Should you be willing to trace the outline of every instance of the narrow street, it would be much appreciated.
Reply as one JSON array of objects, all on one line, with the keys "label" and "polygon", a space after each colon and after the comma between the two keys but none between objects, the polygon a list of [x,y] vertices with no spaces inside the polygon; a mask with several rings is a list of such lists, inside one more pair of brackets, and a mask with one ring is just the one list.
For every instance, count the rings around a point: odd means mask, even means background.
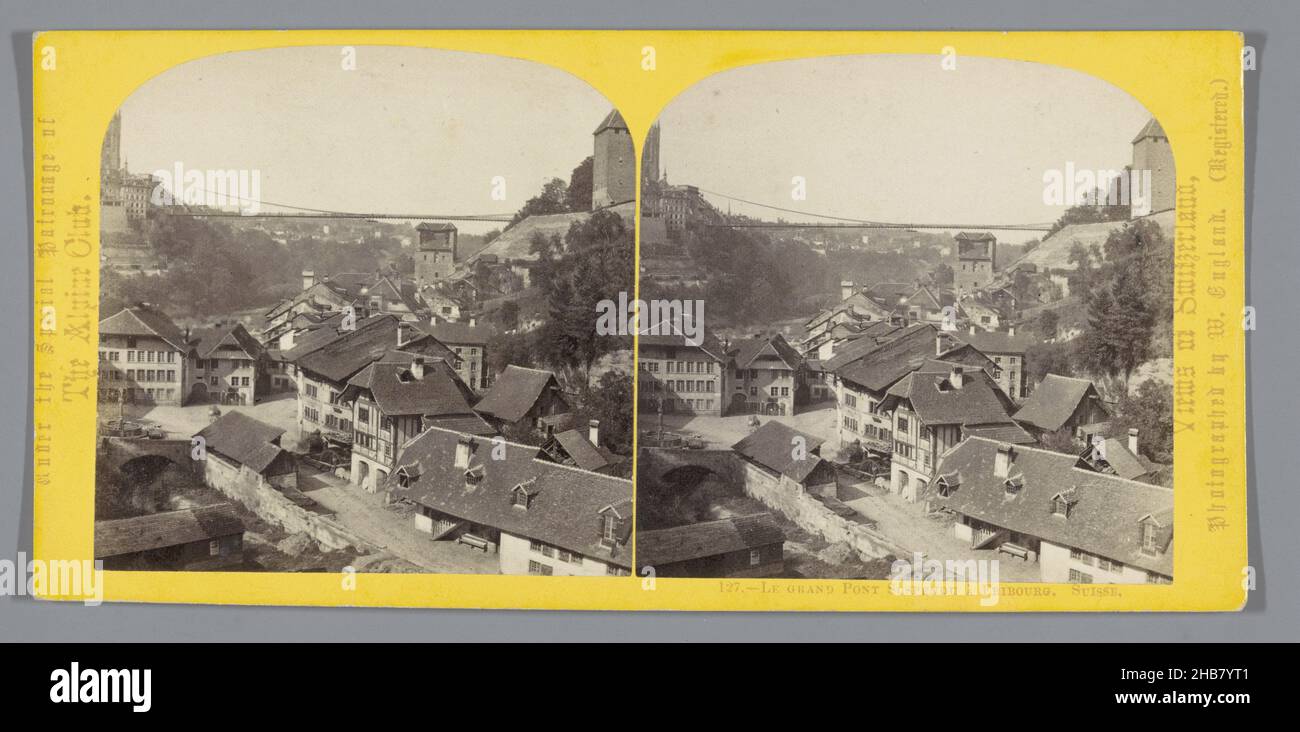
[{"label": "narrow street", "polygon": [[335,515],[336,520],[368,541],[403,559],[431,572],[450,574],[498,574],[499,566],[497,556],[452,541],[434,541],[415,528],[410,512],[393,510],[385,506],[382,494],[370,494],[340,478],[300,465],[298,489]]}]

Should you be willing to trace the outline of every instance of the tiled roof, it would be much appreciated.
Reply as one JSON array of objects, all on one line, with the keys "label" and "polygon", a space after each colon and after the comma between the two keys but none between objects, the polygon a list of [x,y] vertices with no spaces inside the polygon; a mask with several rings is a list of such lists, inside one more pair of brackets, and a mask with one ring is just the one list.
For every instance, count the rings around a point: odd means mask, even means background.
[{"label": "tiled roof", "polygon": [[357,320],[353,331],[341,331],[340,326],[346,314],[336,313],[321,321],[320,324],[296,336],[293,347],[283,351],[284,360],[294,362],[342,338],[351,332],[368,328],[389,321],[396,325],[396,318],[388,314],[381,314]]},{"label": "tiled roof", "polygon": [[1104,440],[1103,452],[1099,455],[1095,446],[1088,446],[1084,453],[1084,461],[1100,468],[1098,461],[1102,461],[1119,477],[1132,480],[1137,479],[1152,472],[1152,468],[1142,461],[1140,457],[1129,451],[1125,440],[1111,437]]},{"label": "tiled roof", "polygon": [[639,335],[639,346],[651,346],[685,348],[697,348],[718,362],[725,363],[727,359],[727,354],[721,343],[713,334],[705,332],[700,345],[694,346],[688,343],[686,337],[682,335],[659,335],[643,334]]},{"label": "tiled roof", "polygon": [[152,336],[160,338],[179,351],[187,352],[189,347],[184,333],[169,317],[160,310],[146,305],[136,305],[122,310],[99,323],[99,333],[107,335],[140,336]]},{"label": "tiled roof", "polygon": [[558,383],[553,372],[509,365],[496,379],[480,401],[474,407],[475,411],[509,422],[514,422],[524,417],[534,406],[548,387],[558,388]]},{"label": "tiled roof", "polygon": [[606,129],[612,129],[627,130],[628,128],[623,118],[617,109],[614,109],[606,116],[594,131],[593,134],[597,134]]},{"label": "tiled roof", "polygon": [[963,231],[954,236],[954,239],[961,241],[980,241],[995,240],[995,236],[990,232],[969,232]]},{"label": "tiled roof", "polygon": [[855,339],[839,346],[831,358],[825,361],[825,369],[833,371],[862,358],[888,343],[903,337],[911,335],[920,330],[928,330],[931,340],[936,330],[928,324],[918,324],[906,328],[893,325],[885,321],[879,321],[864,329]]},{"label": "tiled roof", "polygon": [[587,470],[595,471],[607,466],[610,462],[604,454],[587,440],[586,436],[576,429],[572,429],[557,433],[553,436],[556,441],[577,467]]},{"label": "tiled roof", "polygon": [[1047,374],[1014,415],[1016,421],[1050,432],[1060,429],[1089,394],[1096,395],[1096,390],[1091,381],[1052,374]]},{"label": "tiled roof", "polygon": [[[964,365],[932,360],[916,371],[907,375],[890,388],[880,406],[881,411],[889,411],[902,400],[908,400],[913,411],[926,425],[1004,424],[1010,422],[1011,403],[988,374],[982,370],[967,370]],[[954,368],[963,368],[962,387],[956,388],[950,378]]]},{"label": "tiled roof", "polygon": [[422,378],[415,378],[412,367],[416,354],[390,352],[376,362],[369,364],[350,379],[340,399],[350,402],[362,390],[366,390],[385,416],[416,415],[444,416],[455,415],[475,416],[469,402],[473,393],[460,379],[452,366],[442,359],[426,358]]},{"label": "tiled roof", "polygon": [[252,359],[256,359],[263,351],[261,344],[256,341],[241,324],[231,324],[212,328],[196,329],[191,334],[191,342],[197,357],[204,359],[213,358],[221,355],[215,352],[221,345],[235,345]]},{"label": "tiled roof", "polygon": [[224,504],[94,522],[94,555],[96,559],[118,556],[240,534],[244,531],[244,525],[231,504]]},{"label": "tiled roof", "polygon": [[226,456],[259,473],[269,467],[284,450],[275,443],[285,431],[236,411],[230,411],[196,433],[205,439],[206,448]]},{"label": "tiled roof", "polygon": [[[733,445],[731,449],[758,464],[801,483],[819,467],[824,461],[815,453],[824,440],[816,436],[793,429],[778,421],[769,420],[749,435]],[[795,437],[802,437],[806,456],[799,460],[794,459]]]},{"label": "tiled roof", "polygon": [[991,424],[967,424],[963,426],[965,436],[977,436],[992,440],[1014,444],[1035,444],[1037,440],[1016,423],[1012,421]]},{"label": "tiled roof", "polygon": [[426,428],[431,427],[436,427],[448,430],[481,436],[491,436],[496,434],[496,430],[489,425],[479,414],[468,414],[466,415],[438,415],[434,416],[424,415],[423,424]]},{"label": "tiled roof", "polygon": [[445,232],[452,231],[457,231],[457,229],[453,224],[444,222],[427,222],[422,222],[416,227],[417,231]]},{"label": "tiled roof", "polygon": [[799,366],[801,359],[799,355],[780,334],[742,339],[737,339],[730,344],[733,349],[733,357],[737,368],[752,368],[755,360],[761,357],[773,357],[779,360],[792,370]]},{"label": "tiled roof", "polygon": [[1131,141],[1134,144],[1146,137],[1167,138],[1167,135],[1158,121],[1154,117],[1149,120]]},{"label": "tiled roof", "polygon": [[[919,367],[927,360],[935,356],[937,329],[931,324],[920,324],[909,327],[900,335],[877,348],[869,350],[866,355],[844,364],[839,357],[850,354],[850,348],[846,347],[843,354],[838,354],[827,363],[839,376],[875,392],[882,392],[904,376]],[[852,342],[849,346],[856,346],[862,339]],[[836,362],[843,364],[837,367]]]},{"label": "tiled roof", "polygon": [[636,532],[638,564],[642,566],[661,566],[765,546],[784,543],[784,533],[769,513],[761,513],[656,530]]},{"label": "tiled roof", "polygon": [[338,334],[324,345],[300,357],[295,357],[301,346],[296,346],[287,355],[300,369],[312,372],[336,383],[343,383],[369,364],[375,361],[397,346],[399,321],[391,315],[380,315],[357,323],[354,330]]},{"label": "tiled roof", "polygon": [[1003,331],[991,332],[978,330],[973,333],[953,332],[953,337],[957,340],[971,345],[987,354],[1024,354],[1035,341],[1032,337],[1023,335],[1012,336]]},{"label": "tiled roof", "polygon": [[[631,481],[538,459],[539,448],[506,442],[503,459],[494,459],[492,440],[482,437],[472,437],[474,448],[469,465],[479,477],[476,484],[467,487],[466,470],[454,466],[457,442],[465,436],[444,429],[430,428],[406,444],[398,458],[397,466],[384,485],[394,493],[448,515],[626,567],[631,567]],[[620,541],[611,549],[601,545],[603,511],[612,510],[620,519]],[[527,509],[515,507],[514,489],[525,484],[533,500]],[[419,476],[406,488],[399,487],[398,472],[407,465]]]},{"label": "tiled roof", "polygon": [[[1023,483],[1016,492],[1008,492],[1005,480],[994,475],[994,462],[1000,443],[972,436],[944,455],[936,468],[936,475],[955,474],[958,485],[948,498],[938,496],[933,483],[929,489],[932,500],[944,507],[991,524],[1172,577],[1173,490],[1076,467],[1077,456],[1028,447],[1012,447],[1009,476],[1022,475]],[[1163,551],[1155,557],[1142,553],[1139,522],[1150,516],[1161,526]],[[1058,493],[1073,501],[1068,517],[1053,514],[1052,501]]]},{"label": "tiled roof", "polygon": [[487,345],[491,332],[488,327],[479,325],[471,326],[465,323],[457,323],[441,322],[434,324],[422,322],[415,324],[421,331],[430,335],[442,343],[450,345]]}]

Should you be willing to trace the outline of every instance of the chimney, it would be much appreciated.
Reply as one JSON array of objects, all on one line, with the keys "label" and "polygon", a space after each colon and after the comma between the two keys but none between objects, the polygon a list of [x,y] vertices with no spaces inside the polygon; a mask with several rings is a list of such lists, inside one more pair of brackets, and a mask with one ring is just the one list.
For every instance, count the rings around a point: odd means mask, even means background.
[{"label": "chimney", "polygon": [[302,289],[307,289],[314,285],[316,280],[315,279],[314,270],[302,270],[301,276],[302,278]]},{"label": "chimney", "polygon": [[468,469],[471,454],[474,444],[473,439],[468,436],[462,436],[457,440],[454,467],[463,470]]},{"label": "chimney", "polygon": [[976,333],[976,326],[972,324],[972,325],[969,326],[969,334],[971,335],[975,335]]},{"label": "chimney", "polygon": [[944,339],[943,334],[937,332],[935,339],[935,355],[938,356],[942,354],[944,350]]},{"label": "chimney", "polygon": [[840,282],[841,294],[841,300],[846,299],[853,295],[854,289],[854,282],[852,281],[845,280]]},{"label": "chimney", "polygon": [[397,347],[400,348],[414,340],[414,328],[410,323],[404,322],[399,322],[397,329]]},{"label": "chimney", "polygon": [[593,419],[589,421],[589,433],[588,438],[590,443],[594,446],[598,446],[599,428],[599,420]]},{"label": "chimney", "polygon": [[468,324],[471,328],[476,326],[476,318],[472,316],[468,318]]},{"label": "chimney", "polygon": [[964,372],[962,366],[953,366],[949,376],[949,381],[952,388],[958,390],[962,389],[964,382]]},{"label": "chimney", "polygon": [[1011,445],[1001,444],[998,448],[995,458],[994,469],[994,476],[1000,479],[1005,479],[1009,476],[1011,461]]},{"label": "chimney", "polygon": [[424,357],[416,357],[411,364],[410,371],[414,379],[418,381],[422,380],[424,378],[425,366]]},{"label": "chimney", "polygon": [[1015,329],[1014,325],[1012,325],[1008,327],[1008,331],[1007,332],[1009,337],[1014,337],[1015,335]]},{"label": "chimney", "polygon": [[1138,438],[1139,430],[1136,428],[1130,428],[1128,431],[1128,450],[1136,456],[1138,453]]}]

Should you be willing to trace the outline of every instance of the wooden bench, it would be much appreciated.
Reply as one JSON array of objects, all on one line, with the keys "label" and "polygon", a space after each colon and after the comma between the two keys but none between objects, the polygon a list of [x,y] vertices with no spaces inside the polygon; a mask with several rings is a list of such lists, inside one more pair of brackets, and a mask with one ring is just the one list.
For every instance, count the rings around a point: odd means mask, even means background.
[{"label": "wooden bench", "polygon": [[461,543],[469,546],[473,548],[482,549],[486,554],[489,550],[489,541],[471,534],[466,533],[461,535],[458,540]]},{"label": "wooden bench", "polygon": [[1026,548],[1009,542],[1005,542],[998,547],[998,551],[1004,553],[1026,560],[1029,560],[1030,551]]}]

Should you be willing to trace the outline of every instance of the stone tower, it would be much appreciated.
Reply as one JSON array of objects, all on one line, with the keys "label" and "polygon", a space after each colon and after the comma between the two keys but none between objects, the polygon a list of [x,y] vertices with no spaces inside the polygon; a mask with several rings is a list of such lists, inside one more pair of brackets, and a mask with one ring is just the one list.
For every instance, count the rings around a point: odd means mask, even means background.
[{"label": "stone tower", "polygon": [[121,127],[120,110],[113,115],[103,140],[101,151],[101,181],[117,174],[121,168],[121,153],[120,149]]},{"label": "stone tower", "polygon": [[647,134],[642,157],[642,164],[641,175],[643,183],[648,182],[658,182],[660,178],[660,126],[658,122],[652,125]]},{"label": "stone tower", "polygon": [[425,287],[448,277],[454,272],[457,250],[457,228],[449,223],[436,223],[424,222],[415,227],[420,237],[415,255],[415,275],[417,287]]},{"label": "stone tower", "polygon": [[594,132],[594,146],[592,208],[596,209],[633,200],[635,196],[635,169],[634,148],[627,125],[617,110],[612,110]]},{"label": "stone tower", "polygon": [[1151,204],[1148,211],[1139,211],[1135,204],[1133,215],[1138,216],[1173,209],[1175,205],[1175,171],[1174,160],[1169,140],[1164,130],[1157,120],[1152,117],[1132,141],[1132,169],[1139,172],[1150,171],[1150,194]]},{"label": "stone tower", "polygon": [[971,293],[988,285],[993,278],[996,252],[996,238],[989,232],[961,232],[954,237],[956,241],[956,257],[953,288],[958,296]]}]

